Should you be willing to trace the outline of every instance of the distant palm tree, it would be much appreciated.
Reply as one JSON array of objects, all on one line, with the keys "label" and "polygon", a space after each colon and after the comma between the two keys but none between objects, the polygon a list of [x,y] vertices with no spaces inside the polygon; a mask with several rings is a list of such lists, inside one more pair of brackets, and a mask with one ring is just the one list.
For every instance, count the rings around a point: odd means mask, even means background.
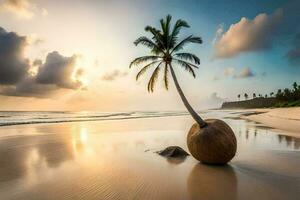
[{"label": "distant palm tree", "polygon": [[145,31],[150,33],[153,36],[150,38],[143,36],[138,38],[134,43],[136,46],[140,44],[146,46],[151,50],[151,54],[134,59],[129,66],[130,68],[134,65],[139,65],[144,63],[143,67],[136,76],[136,81],[142,75],[149,69],[154,66],[155,68],[151,77],[148,83],[148,92],[153,92],[156,81],[158,77],[159,71],[164,67],[164,84],[167,91],[169,87],[168,75],[169,77],[169,69],[178,92],[185,106],[193,118],[201,127],[205,127],[207,124],[197,113],[192,107],[189,103],[184,94],[179,84],[173,67],[178,66],[182,67],[188,72],[195,78],[196,76],[194,69],[198,69],[200,64],[200,59],[195,55],[191,53],[185,52],[181,52],[184,46],[190,43],[194,43],[201,44],[203,40],[199,37],[191,35],[178,42],[178,36],[182,28],[188,28],[190,27],[186,21],[179,19],[175,23],[172,29],[171,26],[171,15],[167,15],[165,19],[160,19],[160,28],[156,28],[151,26],[146,26]]},{"label": "distant palm tree", "polygon": [[248,94],[246,93],[244,95],[246,101],[248,98]]},{"label": "distant palm tree", "polygon": [[271,98],[274,94],[274,92],[271,92],[270,95]]},{"label": "distant palm tree", "polygon": [[240,102],[240,99],[241,95],[239,93],[237,96]]},{"label": "distant palm tree", "polygon": [[268,98],[268,96],[269,95],[265,94],[265,98]]},{"label": "distant palm tree", "polygon": [[256,98],[256,93],[253,93],[253,99]]},{"label": "distant palm tree", "polygon": [[294,82],[293,85],[294,91],[297,91],[299,88],[297,82]]}]

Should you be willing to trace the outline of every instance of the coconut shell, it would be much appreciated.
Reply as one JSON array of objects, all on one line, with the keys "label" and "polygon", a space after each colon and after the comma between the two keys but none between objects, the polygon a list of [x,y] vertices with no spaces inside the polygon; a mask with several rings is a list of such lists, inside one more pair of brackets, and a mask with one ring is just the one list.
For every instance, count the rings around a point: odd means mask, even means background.
[{"label": "coconut shell", "polygon": [[190,152],[193,157],[200,161],[204,163],[211,164],[226,164],[235,156],[237,148],[237,143],[236,138],[232,130],[224,121],[216,119],[206,119],[207,126],[200,128],[199,124],[195,123],[191,128],[188,134],[187,139],[187,145]]}]

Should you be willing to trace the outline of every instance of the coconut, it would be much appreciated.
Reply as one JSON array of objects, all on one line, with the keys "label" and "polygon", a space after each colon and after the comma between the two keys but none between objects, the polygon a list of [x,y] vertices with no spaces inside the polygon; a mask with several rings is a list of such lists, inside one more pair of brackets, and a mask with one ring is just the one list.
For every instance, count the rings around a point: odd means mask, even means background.
[{"label": "coconut", "polygon": [[205,127],[201,128],[197,122],[191,128],[188,134],[187,139],[187,145],[190,152],[192,156],[203,163],[212,164],[226,164],[235,156],[237,148],[237,143],[236,138],[232,130],[224,121],[216,119],[208,119],[204,122],[208,123]]}]

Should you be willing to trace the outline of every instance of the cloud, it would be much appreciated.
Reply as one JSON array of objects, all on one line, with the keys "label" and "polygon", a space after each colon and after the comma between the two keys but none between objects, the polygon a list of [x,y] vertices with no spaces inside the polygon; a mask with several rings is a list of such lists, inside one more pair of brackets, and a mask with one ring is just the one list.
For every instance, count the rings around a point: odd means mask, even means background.
[{"label": "cloud", "polygon": [[29,76],[24,79],[15,85],[11,86],[4,87],[0,90],[0,94],[2,95],[9,96],[31,97],[45,98],[50,96],[57,92],[59,88],[58,88],[54,85],[50,85],[40,84],[36,82],[35,77],[31,76]]},{"label": "cloud", "polygon": [[[230,78],[237,79],[254,77],[255,75],[255,73],[250,69],[252,68],[246,67],[238,71],[233,67],[228,67],[223,70],[223,74],[217,76],[217,75],[213,77],[213,79],[214,81],[223,79],[224,78]],[[265,76],[266,76],[266,72],[264,72],[260,75]]]},{"label": "cloud", "polygon": [[53,84],[57,86],[62,88],[75,89],[79,88],[82,84],[78,79],[73,79],[72,76],[75,69],[76,59],[76,55],[74,55],[70,57],[65,57],[59,54],[59,53],[55,51],[48,54],[45,63],[39,67],[38,72],[36,78],[37,83],[44,84]]},{"label": "cloud", "polygon": [[106,73],[106,74],[102,76],[102,80],[107,81],[113,81],[117,79],[117,78],[121,78],[122,77],[127,76],[128,73],[126,72],[122,72],[119,70],[114,70],[114,71]]},{"label": "cloud", "polygon": [[29,62],[27,59],[23,58],[24,49],[27,44],[26,43],[26,37],[20,36],[13,32],[8,32],[4,30],[4,29],[0,27],[0,84],[4,85],[8,85],[15,84],[20,81],[20,80],[26,76],[29,68]]},{"label": "cloud", "polygon": [[254,75],[254,74],[250,68],[249,67],[245,67],[247,68],[242,69],[239,73],[234,75],[234,78],[246,78],[253,77]]},{"label": "cloud", "polygon": [[202,100],[201,103],[201,104],[206,106],[208,108],[220,108],[222,104],[225,100],[225,99],[219,96],[218,95],[216,92],[213,92],[209,97]]},{"label": "cloud", "polygon": [[215,45],[220,38],[224,32],[224,24],[222,23],[223,24],[219,24],[215,34],[215,36],[212,42],[213,45]]},{"label": "cloud", "polygon": [[[216,34],[219,39],[215,42],[214,46],[215,50],[215,57],[220,58],[227,58],[235,56],[243,52],[248,52],[262,50],[270,48],[272,45],[272,40],[278,26],[282,22],[283,14],[282,10],[276,10],[272,15],[262,14],[257,15],[253,20],[248,19],[244,17],[236,24],[232,24],[228,30],[224,34],[219,27]],[[218,34],[222,33],[222,35]]]},{"label": "cloud", "polygon": [[28,38],[19,35],[13,32],[8,32],[0,27],[0,94],[8,96],[24,96],[43,97],[48,96],[62,89],[81,89],[83,85],[81,81],[80,81],[83,74],[83,69],[76,69],[76,61],[78,56],[74,55],[70,57],[66,57],[55,51],[48,54],[44,63],[41,59],[34,60],[31,65],[28,59],[24,58],[24,49],[28,44],[26,40]]},{"label": "cloud", "polygon": [[232,67],[228,67],[224,69],[223,73],[225,77],[232,76],[234,73],[235,69]]},{"label": "cloud", "polygon": [[27,19],[31,19],[34,15],[34,13],[35,5],[34,5],[28,0],[6,0],[2,3],[1,8],[2,8],[1,10],[15,14],[17,17]]},{"label": "cloud", "polygon": [[33,66],[37,66],[40,67],[43,63],[43,61],[39,59],[37,59],[33,61]]},{"label": "cloud", "polygon": [[31,19],[36,15],[40,15],[44,17],[48,16],[48,10],[44,8],[39,8],[36,4],[32,3],[35,1],[33,0],[3,0],[1,4],[0,2],[0,12],[10,13],[16,16],[17,18],[22,19]]},{"label": "cloud", "polygon": [[298,33],[298,35],[297,33],[293,42],[293,48],[287,52],[286,57],[288,59],[289,63],[293,65],[296,65],[300,66],[300,33]]}]

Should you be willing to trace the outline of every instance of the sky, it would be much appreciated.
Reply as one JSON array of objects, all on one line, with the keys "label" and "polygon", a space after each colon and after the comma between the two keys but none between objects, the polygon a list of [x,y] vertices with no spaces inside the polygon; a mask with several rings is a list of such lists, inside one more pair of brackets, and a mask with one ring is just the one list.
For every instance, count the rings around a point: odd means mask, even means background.
[{"label": "sky", "polygon": [[173,22],[179,18],[189,22],[190,28],[182,30],[180,39],[190,34],[202,37],[203,44],[193,44],[185,47],[185,50],[196,54],[201,60],[200,68],[196,71],[195,79],[179,66],[174,66],[180,84],[190,103],[197,109],[217,107],[224,101],[236,100],[238,94],[269,94],[280,88],[290,87],[293,82],[300,80],[300,2],[296,0],[243,0],[239,1],[185,0],[108,0],[63,0],[59,1],[41,0],[0,0],[0,110],[49,110],[100,111],[107,112],[153,110],[185,110],[173,82],[167,92],[164,88],[162,75],[157,84],[154,93],[148,93],[147,88],[148,81],[151,75],[150,71],[136,83],[135,76],[139,68],[128,69],[130,62],[136,57],[150,54],[149,50],[133,44],[134,40],[143,35],[150,36],[144,30],[146,25],[159,26],[159,20],[171,13]]}]

